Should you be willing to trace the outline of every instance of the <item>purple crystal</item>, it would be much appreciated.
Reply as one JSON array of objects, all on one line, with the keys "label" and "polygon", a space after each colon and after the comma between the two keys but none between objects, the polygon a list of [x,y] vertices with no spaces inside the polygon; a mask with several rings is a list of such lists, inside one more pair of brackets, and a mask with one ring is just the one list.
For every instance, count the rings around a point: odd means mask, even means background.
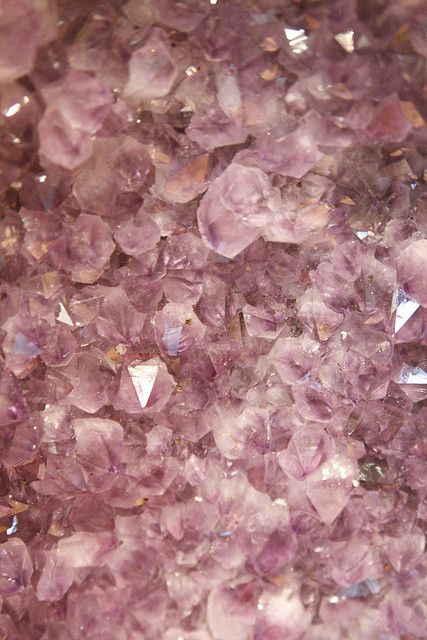
[{"label": "purple crystal", "polygon": [[125,95],[131,102],[139,102],[143,100],[151,100],[163,97],[169,93],[176,79],[176,69],[166,33],[159,29],[155,29],[152,35],[142,47],[134,51],[129,62],[129,78],[125,88]]},{"label": "purple crystal", "polygon": [[268,0],[73,0],[0,0],[0,454],[0,638],[10,640],[419,640],[426,638],[427,382],[426,12],[424,0],[317,0],[312,2]]},{"label": "purple crystal", "polygon": [[198,221],[200,233],[206,245],[216,252],[229,258],[233,258],[261,235],[261,228],[266,225],[279,205],[279,191],[271,186],[265,173],[259,169],[232,163],[220,177],[214,180],[202,200],[198,212]]}]

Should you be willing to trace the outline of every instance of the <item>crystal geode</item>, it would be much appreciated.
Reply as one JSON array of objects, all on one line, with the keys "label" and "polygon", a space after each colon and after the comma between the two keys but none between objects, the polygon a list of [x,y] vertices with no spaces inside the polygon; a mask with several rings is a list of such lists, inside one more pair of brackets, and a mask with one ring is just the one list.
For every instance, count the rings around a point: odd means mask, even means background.
[{"label": "crystal geode", "polygon": [[423,0],[0,0],[0,448],[0,639],[9,640],[427,640],[427,433],[427,4]]}]

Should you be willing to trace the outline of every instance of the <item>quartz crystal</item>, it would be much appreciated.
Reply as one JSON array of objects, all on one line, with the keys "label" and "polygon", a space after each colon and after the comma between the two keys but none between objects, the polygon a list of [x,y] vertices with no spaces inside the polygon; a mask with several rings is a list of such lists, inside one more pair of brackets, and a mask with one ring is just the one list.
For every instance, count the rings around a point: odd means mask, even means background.
[{"label": "quartz crystal", "polygon": [[427,105],[427,4],[421,0],[0,0],[0,639],[5,640],[427,640]]}]

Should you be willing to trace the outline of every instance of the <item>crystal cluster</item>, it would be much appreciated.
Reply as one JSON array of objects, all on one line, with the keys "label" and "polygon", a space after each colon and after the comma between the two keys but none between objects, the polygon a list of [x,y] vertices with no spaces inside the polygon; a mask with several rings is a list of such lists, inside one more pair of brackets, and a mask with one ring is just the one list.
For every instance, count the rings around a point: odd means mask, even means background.
[{"label": "crystal cluster", "polygon": [[427,222],[427,8],[424,0],[0,0],[0,449],[0,637],[9,640],[420,640],[427,638]]}]

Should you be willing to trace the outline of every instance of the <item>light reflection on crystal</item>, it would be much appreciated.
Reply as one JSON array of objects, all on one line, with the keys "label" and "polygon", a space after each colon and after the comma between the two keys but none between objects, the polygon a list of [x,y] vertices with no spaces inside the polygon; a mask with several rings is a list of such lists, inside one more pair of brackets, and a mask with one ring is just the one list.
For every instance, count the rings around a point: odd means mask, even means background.
[{"label": "light reflection on crystal", "polygon": [[12,535],[17,532],[18,526],[18,520],[16,515],[14,515],[12,521],[12,523],[10,527],[6,529],[6,535],[8,536]]},{"label": "light reflection on crystal", "polygon": [[128,370],[140,404],[142,409],[147,406],[159,369],[158,365],[137,364],[137,365],[128,365]]},{"label": "light reflection on crystal", "polygon": [[91,638],[189,640],[393,640],[423,636],[425,584],[426,456],[423,427],[427,413],[426,283],[427,279],[425,124],[422,114],[426,44],[419,0],[270,1],[266,0],[130,0],[97,3],[92,12],[61,0],[0,0],[0,118],[2,127],[0,248],[2,356],[0,370],[0,415],[2,462],[0,603],[4,599],[0,635],[22,640]]},{"label": "light reflection on crystal", "polygon": [[419,367],[412,367],[408,365],[404,365],[401,370],[399,378],[399,384],[416,385],[427,385],[427,371]]},{"label": "light reflection on crystal", "polygon": [[395,312],[394,333],[396,333],[404,326],[421,305],[415,300],[406,295],[406,293],[401,289],[396,289],[393,295],[392,306],[392,312]]},{"label": "light reflection on crystal", "polygon": [[15,103],[5,110],[4,109],[3,113],[7,118],[11,117],[20,111],[20,110],[22,106],[20,103]]},{"label": "light reflection on crystal", "polygon": [[306,42],[307,40],[307,36],[304,29],[285,28],[284,31],[286,37],[293,52],[298,55],[304,52],[308,49]]},{"label": "light reflection on crystal", "polygon": [[377,580],[367,579],[365,581],[358,583],[344,589],[341,593],[341,597],[345,599],[350,598],[348,599],[356,598],[365,597],[371,594],[378,594],[381,590],[381,585]]},{"label": "light reflection on crystal", "polygon": [[356,235],[359,239],[364,239],[368,237],[369,235],[369,231],[358,231],[357,230]]},{"label": "light reflection on crystal", "polygon": [[185,71],[186,75],[190,77],[196,73],[197,73],[197,67],[193,66],[195,65],[189,65],[191,66],[187,67]]},{"label": "light reflection on crystal", "polygon": [[164,332],[162,342],[166,352],[171,356],[177,356],[179,352],[180,343],[183,331],[183,327],[180,325],[175,327],[167,327]]},{"label": "light reflection on crystal", "polygon": [[334,36],[335,39],[342,48],[348,53],[352,53],[354,50],[354,30],[348,30],[350,31],[340,33]]},{"label": "light reflection on crystal", "polygon": [[56,317],[58,321],[69,326],[73,326],[74,324],[72,319],[62,302],[60,302],[59,305],[60,310]]}]

